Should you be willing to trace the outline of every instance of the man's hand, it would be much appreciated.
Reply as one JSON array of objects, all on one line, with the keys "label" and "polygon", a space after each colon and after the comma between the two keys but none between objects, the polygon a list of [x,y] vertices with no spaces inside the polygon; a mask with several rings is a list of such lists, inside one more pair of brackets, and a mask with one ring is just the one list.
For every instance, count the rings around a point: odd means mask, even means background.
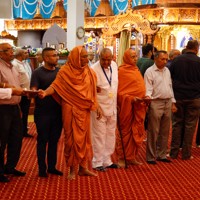
[{"label": "man's hand", "polygon": [[41,89],[40,90],[39,88],[38,93],[39,98],[43,99],[44,98],[47,96],[45,91]]},{"label": "man's hand", "polygon": [[176,103],[172,103],[172,108],[171,109],[172,113],[178,112],[177,111],[178,109],[177,108],[175,104]]},{"label": "man's hand", "polygon": [[102,110],[99,105],[96,111],[97,113],[97,120],[100,120],[102,117]]},{"label": "man's hand", "polygon": [[11,88],[12,90],[12,95],[20,96],[23,95],[23,89],[21,88]]},{"label": "man's hand", "polygon": [[101,88],[97,86],[97,93],[100,93],[101,92]]}]

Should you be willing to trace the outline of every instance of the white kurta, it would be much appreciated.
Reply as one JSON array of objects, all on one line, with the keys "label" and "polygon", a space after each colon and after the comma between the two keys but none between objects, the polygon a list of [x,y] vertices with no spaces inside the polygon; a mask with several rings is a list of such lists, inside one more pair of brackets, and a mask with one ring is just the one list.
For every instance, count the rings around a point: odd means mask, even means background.
[{"label": "white kurta", "polygon": [[[93,154],[92,167],[95,168],[100,166],[104,166],[104,167],[108,166],[112,164],[111,156],[114,151],[115,147],[115,138],[116,124],[117,104],[117,100],[118,78],[118,69],[117,65],[113,60],[111,63],[111,68],[105,69],[106,76],[103,71],[99,61],[92,66],[92,69],[96,72],[97,78],[97,87],[101,88],[101,91],[97,95],[98,103],[101,108],[103,112],[103,117],[99,120],[95,119],[97,118],[96,112],[91,112],[91,132],[92,138]],[[108,80],[112,80],[110,85]],[[107,79],[106,77],[107,74]]]}]

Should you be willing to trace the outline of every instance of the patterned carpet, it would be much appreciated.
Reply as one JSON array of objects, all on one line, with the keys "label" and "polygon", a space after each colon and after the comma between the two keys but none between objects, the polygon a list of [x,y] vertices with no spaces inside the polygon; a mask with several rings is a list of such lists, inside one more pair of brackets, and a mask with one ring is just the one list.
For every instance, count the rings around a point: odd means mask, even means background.
[{"label": "patterned carpet", "polygon": [[23,142],[23,146],[21,154],[21,159],[17,167],[19,170],[26,171],[27,175],[24,177],[10,177],[11,182],[4,184],[0,182],[0,200],[74,200],[84,200],[88,199],[97,200],[116,199],[120,200],[127,199],[139,200],[158,199],[162,200],[195,199],[200,199],[200,148],[193,148],[193,152],[194,160],[184,161],[179,158],[171,163],[159,163],[155,166],[148,165],[145,161],[145,142],[139,154],[138,160],[142,161],[144,164],[140,166],[131,166],[127,169],[110,169],[106,172],[98,172],[98,177],[78,177],[78,179],[71,181],[67,180],[68,169],[65,166],[65,162],[63,152],[63,135],[59,141],[58,164],[57,168],[62,170],[65,176],[59,177],[51,174],[47,179],[38,177],[36,153],[36,133],[34,123],[30,123],[30,133],[34,135],[34,138],[25,138]]}]

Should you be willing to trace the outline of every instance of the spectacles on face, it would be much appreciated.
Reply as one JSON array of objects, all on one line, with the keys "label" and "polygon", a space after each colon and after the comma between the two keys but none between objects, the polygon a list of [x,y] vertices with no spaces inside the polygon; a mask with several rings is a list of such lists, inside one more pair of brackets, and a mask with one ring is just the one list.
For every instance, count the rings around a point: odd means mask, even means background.
[{"label": "spectacles on face", "polygon": [[9,48],[3,50],[0,50],[0,52],[6,52],[11,51],[15,51],[15,48],[13,47]]}]

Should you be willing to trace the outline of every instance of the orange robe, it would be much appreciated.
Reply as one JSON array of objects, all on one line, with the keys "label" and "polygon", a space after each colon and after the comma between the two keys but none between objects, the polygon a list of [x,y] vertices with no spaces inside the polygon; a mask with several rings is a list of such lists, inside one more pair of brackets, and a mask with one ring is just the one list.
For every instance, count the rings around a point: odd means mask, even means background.
[{"label": "orange robe", "polygon": [[92,151],[90,131],[90,111],[95,110],[97,106],[96,93],[96,76],[94,71],[87,65],[83,67],[80,66],[80,54],[82,47],[80,46],[74,48],[71,52],[68,58],[68,62],[63,66],[61,68],[55,80],[50,87],[53,87],[56,92],[54,96],[60,97],[59,98],[62,106],[63,124],[65,139],[65,154],[67,166],[75,166],[80,165],[85,168],[87,168],[88,159],[89,161],[92,156]]},{"label": "orange robe", "polygon": [[[135,97],[139,97],[141,98],[145,96],[145,86],[143,78],[137,66],[131,65],[129,59],[131,59],[129,50],[126,50],[123,58],[124,62],[119,68],[118,79],[119,83],[118,88],[118,99],[119,119],[118,123],[120,126],[127,161],[135,160],[136,155],[138,154],[138,150],[142,143],[145,134],[144,123],[146,111],[146,104],[139,102],[132,102]],[[123,151],[122,150],[121,139],[118,134],[116,145],[117,144],[116,148],[116,152],[120,160],[124,159]]]}]

